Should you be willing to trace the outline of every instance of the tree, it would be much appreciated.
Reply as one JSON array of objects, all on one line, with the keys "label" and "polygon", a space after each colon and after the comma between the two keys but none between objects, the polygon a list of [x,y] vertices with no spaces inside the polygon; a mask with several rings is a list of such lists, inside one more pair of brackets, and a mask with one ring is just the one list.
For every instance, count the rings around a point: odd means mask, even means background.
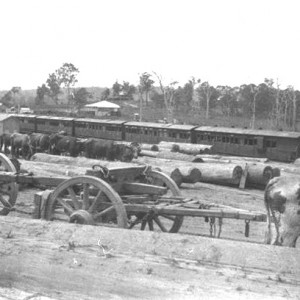
[{"label": "tree", "polygon": [[71,63],[64,63],[60,68],[55,71],[59,86],[63,85],[63,87],[67,89],[67,94],[68,100],[69,100],[71,93],[71,92],[70,88],[76,84],[78,82],[77,77],[79,70]]},{"label": "tree", "polygon": [[46,82],[49,88],[49,96],[53,99],[56,104],[58,104],[58,95],[61,93],[60,84],[59,78],[58,78],[56,73],[51,73],[53,74],[49,74],[49,76]]},{"label": "tree", "polygon": [[20,87],[14,86],[16,87],[12,87],[1,99],[1,101],[5,106],[9,107],[14,106],[21,103],[17,103],[17,95],[20,94],[21,90],[21,87]]},{"label": "tree", "polygon": [[178,87],[177,91],[176,92],[176,107],[182,109],[182,107],[185,111],[189,111],[191,109],[194,98],[195,92],[195,88],[196,84],[200,84],[201,80],[199,79],[196,80],[193,76],[183,87]]},{"label": "tree", "polygon": [[101,100],[107,100],[110,94],[110,89],[109,88],[105,88],[105,89],[101,94]]},{"label": "tree", "polygon": [[[152,75],[146,72],[145,72],[140,75],[139,87],[138,87],[141,98],[142,97],[142,101],[145,102],[146,106],[148,106],[149,96],[149,94],[153,86],[154,82],[155,81],[151,79]],[[144,95],[145,97],[144,99],[143,97]]]},{"label": "tree", "polygon": [[168,123],[172,123],[173,121],[174,107],[174,103],[176,90],[175,88],[178,83],[179,82],[175,81],[172,82],[168,85],[164,85],[162,82],[162,76],[161,76],[154,72],[159,82],[161,92],[162,92],[164,100],[164,102],[166,110],[166,118]]},{"label": "tree", "polygon": [[136,90],[135,86],[129,83],[130,82],[123,81],[122,89],[124,96],[126,96],[130,99],[134,98],[133,97],[133,93],[134,94]]},{"label": "tree", "polygon": [[73,96],[72,94],[72,99],[75,105],[78,109],[79,110],[85,105],[87,104],[89,98],[92,98],[91,92],[90,94],[86,89],[87,88],[81,88],[79,89],[74,91]]},{"label": "tree", "polygon": [[211,102],[214,98],[215,100],[218,98],[217,95],[217,91],[214,87],[210,85],[208,81],[201,83],[197,90],[200,100],[200,101],[203,100],[205,101],[206,109],[206,119],[210,118],[209,117],[209,113],[211,104]]},{"label": "tree", "polygon": [[[147,107],[148,106],[149,94],[152,88],[154,82],[151,78],[152,75],[146,72],[144,72],[140,77],[138,89],[139,94],[140,106],[140,121],[142,121],[142,117],[143,105],[145,102]],[[145,99],[144,97],[145,95]]]},{"label": "tree", "polygon": [[117,82],[119,81],[117,81],[113,84],[112,88],[113,94],[114,97],[119,96],[121,91],[122,91],[122,85]]},{"label": "tree", "polygon": [[229,86],[218,86],[215,88],[219,91],[218,104],[220,105],[222,112],[225,116],[236,116],[238,113],[238,105],[237,96],[238,88],[235,87],[233,88]]},{"label": "tree", "polygon": [[43,86],[38,86],[36,93],[36,104],[41,103],[45,102],[44,101],[44,97],[50,93],[50,89],[44,84],[41,85]]}]

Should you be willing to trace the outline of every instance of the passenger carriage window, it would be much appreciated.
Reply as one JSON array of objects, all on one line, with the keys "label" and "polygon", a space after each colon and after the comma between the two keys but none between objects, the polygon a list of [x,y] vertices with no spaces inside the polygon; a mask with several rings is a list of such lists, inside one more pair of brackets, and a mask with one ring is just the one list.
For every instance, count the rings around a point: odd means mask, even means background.
[{"label": "passenger carriage window", "polygon": [[273,140],[266,140],[265,142],[265,146],[268,148],[275,148],[277,146],[277,142]]}]

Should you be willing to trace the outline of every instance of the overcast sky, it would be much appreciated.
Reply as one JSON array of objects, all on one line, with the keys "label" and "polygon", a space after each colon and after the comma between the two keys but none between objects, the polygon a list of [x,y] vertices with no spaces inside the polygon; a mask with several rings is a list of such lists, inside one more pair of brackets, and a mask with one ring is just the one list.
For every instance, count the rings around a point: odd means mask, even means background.
[{"label": "overcast sky", "polygon": [[137,85],[140,73],[154,71],[163,76],[164,83],[175,80],[183,84],[193,76],[214,85],[226,85],[235,86],[247,83],[261,83],[266,78],[278,79],[281,86],[291,85],[300,90],[300,2],[296,0],[167,0],[94,0],[0,0],[1,13],[0,18],[1,47],[0,64],[0,90],[9,89],[13,86],[19,86],[23,89],[33,89],[45,82],[49,75],[66,62],[73,64],[80,70],[77,87],[104,86],[110,87],[117,79],[121,84],[124,80]]}]

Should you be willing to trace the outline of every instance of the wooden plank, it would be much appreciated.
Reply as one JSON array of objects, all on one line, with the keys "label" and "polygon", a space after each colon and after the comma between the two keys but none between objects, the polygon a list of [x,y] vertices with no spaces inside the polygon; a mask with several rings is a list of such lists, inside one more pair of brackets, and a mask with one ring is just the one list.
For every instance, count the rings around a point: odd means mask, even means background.
[{"label": "wooden plank", "polygon": [[9,217],[0,217],[0,247],[1,251],[0,268],[1,286],[24,290],[35,296],[39,293],[45,296],[57,299],[171,299],[199,299],[199,295],[211,299],[278,299],[287,296],[292,299],[299,297],[300,274],[300,253],[298,249],[193,236],[120,229],[40,221]]},{"label": "wooden plank", "polygon": [[158,186],[140,183],[130,183],[126,182],[121,186],[128,192],[130,192],[134,194],[144,194],[157,195],[161,195],[166,194],[167,190],[167,188],[165,187]]},{"label": "wooden plank", "polygon": [[70,178],[66,176],[64,177],[53,177],[49,176],[49,177],[38,176],[34,176],[27,174],[18,174],[10,172],[0,172],[0,182],[5,183],[15,182],[19,184],[27,184],[38,185],[51,186],[55,187],[62,182],[68,179]]}]

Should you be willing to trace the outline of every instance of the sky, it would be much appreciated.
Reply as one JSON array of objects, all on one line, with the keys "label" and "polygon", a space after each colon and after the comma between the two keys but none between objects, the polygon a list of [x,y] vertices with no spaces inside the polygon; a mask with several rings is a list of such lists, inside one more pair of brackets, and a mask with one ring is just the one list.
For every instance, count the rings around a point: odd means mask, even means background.
[{"label": "sky", "polygon": [[22,89],[34,89],[46,82],[48,76],[65,63],[71,63],[80,70],[77,87],[111,87],[116,80],[120,83],[127,80],[132,84],[138,84],[139,76],[144,72],[160,74],[164,85],[176,80],[182,85],[192,77],[206,81],[215,86],[222,85],[237,86],[250,83],[258,84],[263,82],[265,78],[273,78],[283,88],[290,84],[300,90],[300,1],[292,0],[138,0],[0,0],[0,34],[1,38],[0,51],[0,90],[7,90],[19,85]]}]

